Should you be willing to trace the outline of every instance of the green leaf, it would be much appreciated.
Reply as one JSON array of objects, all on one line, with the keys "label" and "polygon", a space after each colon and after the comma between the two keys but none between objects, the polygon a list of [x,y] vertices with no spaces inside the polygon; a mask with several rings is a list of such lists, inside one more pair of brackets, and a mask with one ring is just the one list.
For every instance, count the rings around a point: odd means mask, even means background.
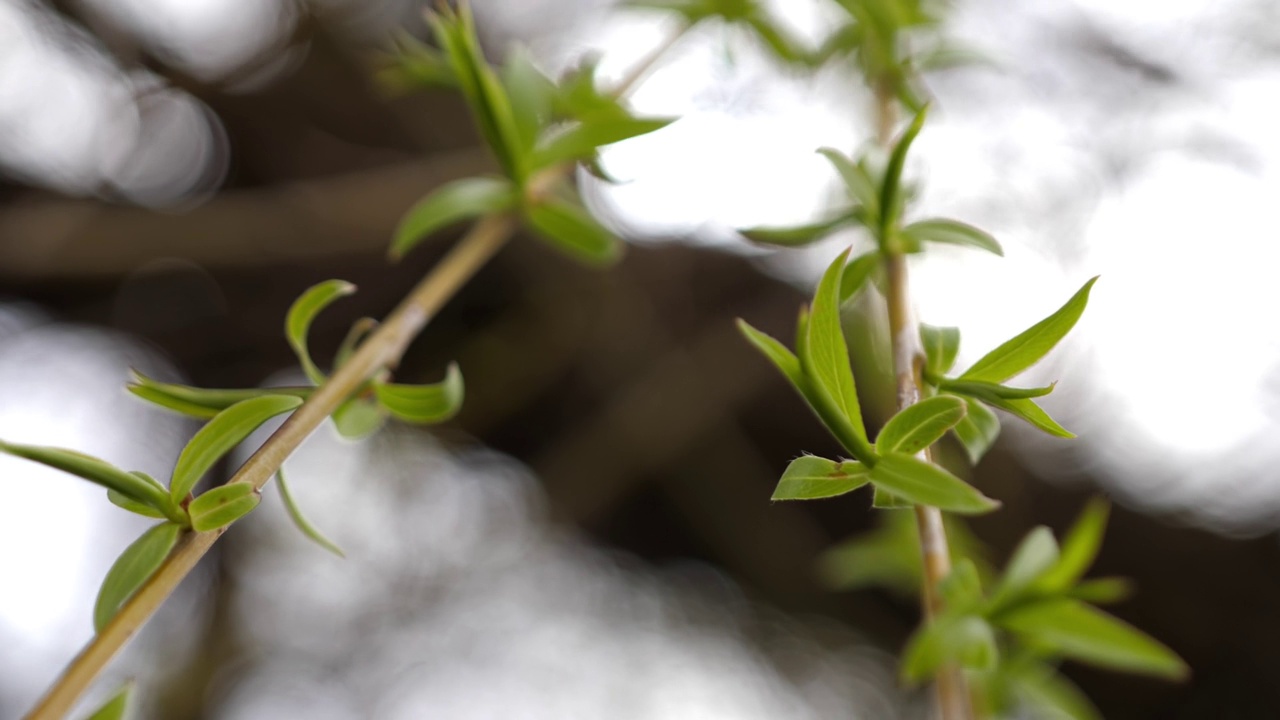
[{"label": "green leaf", "polygon": [[1081,601],[1096,604],[1108,604],[1122,601],[1131,595],[1133,590],[1132,582],[1124,578],[1110,577],[1082,581],[1065,591],[1066,595]]},{"label": "green leaf", "polygon": [[964,401],[954,396],[938,395],[914,404],[898,412],[886,423],[876,439],[876,449],[878,453],[899,452],[909,454],[916,454],[933,444],[964,417],[966,409]]},{"label": "green leaf", "polygon": [[966,405],[966,416],[952,429],[964,447],[972,465],[977,465],[996,440],[1000,430],[999,418],[981,402],[968,398],[964,398]]},{"label": "green leaf", "polygon": [[195,434],[180,454],[174,469],[170,485],[170,496],[177,502],[182,502],[205,473],[224,455],[270,418],[296,408],[303,403],[298,397],[273,395],[255,398],[238,403],[221,412]]},{"label": "green leaf", "polygon": [[504,212],[515,207],[519,198],[518,192],[509,180],[498,178],[477,177],[458,180],[445,184],[415,204],[403,217],[394,234],[389,254],[397,260],[431,234],[457,223],[482,216]]},{"label": "green leaf", "polygon": [[980,575],[974,562],[968,558],[962,558],[956,562],[951,571],[938,587],[947,609],[966,612],[975,607],[982,601],[983,594]]},{"label": "green leaf", "polygon": [[120,608],[151,576],[161,565],[176,544],[182,530],[178,525],[166,522],[152,527],[122,553],[109,570],[99,591],[94,610],[94,631],[101,632]]},{"label": "green leaf", "polygon": [[861,205],[867,215],[869,223],[876,225],[880,212],[880,197],[876,188],[876,184],[864,166],[855,164],[847,156],[832,148],[824,147],[816,150],[830,162],[840,175],[850,198]]},{"label": "green leaf", "polygon": [[135,370],[133,370],[133,382],[126,386],[131,393],[154,404],[189,416],[208,419],[237,402],[266,395],[290,395],[304,399],[314,392],[313,387],[288,387],[237,389],[208,389],[156,381]]},{"label": "green leaf", "polygon": [[916,222],[904,227],[903,231],[922,241],[973,247],[989,251],[999,256],[1003,256],[1003,251],[999,243],[989,234],[971,225],[954,220],[936,218]]},{"label": "green leaf", "polygon": [[1057,383],[1035,388],[1015,388],[989,382],[980,381],[944,379],[939,385],[940,390],[964,395],[987,402],[994,402],[999,400],[1026,399],[1045,396],[1051,393]]},{"label": "green leaf", "polygon": [[1056,436],[1070,439],[1076,436],[1056,422],[1041,408],[1030,399],[1010,399],[992,398],[987,400],[988,404],[1011,413],[1043,431]]},{"label": "green leaf", "polygon": [[438,88],[451,88],[457,86],[457,79],[443,54],[438,50],[422,43],[405,32],[397,32],[394,38],[394,64],[380,69],[376,77],[382,87],[392,92],[401,93],[419,86]]},{"label": "green leaf", "polygon": [[891,493],[881,487],[875,486],[873,493],[873,500],[872,507],[877,509],[892,510],[902,510],[911,509],[915,507],[914,503]]},{"label": "green leaf", "polygon": [[955,663],[967,668],[981,670],[991,670],[996,666],[999,654],[993,629],[983,618],[972,615],[944,615],[929,623],[913,636],[903,654],[902,674],[905,681],[913,684],[922,682],[932,677],[944,664]]},{"label": "green leaf", "polygon": [[881,256],[878,251],[873,251],[864,254],[847,263],[843,271],[840,286],[840,300],[842,304],[855,295],[882,267]]},{"label": "green leaf", "polygon": [[744,337],[774,364],[801,394],[805,395],[800,387],[806,382],[798,358],[778,340],[756,329],[740,317],[737,321],[737,326]]},{"label": "green leaf", "polygon": [[462,406],[464,394],[464,385],[462,375],[456,363],[450,363],[445,379],[438,384],[415,385],[380,383],[374,385],[374,391],[380,405],[393,416],[402,421],[419,424],[430,424],[443,422],[455,416]]},{"label": "green leaf", "polygon": [[614,235],[595,220],[582,208],[562,201],[546,200],[527,208],[527,218],[536,233],[554,247],[577,259],[592,265],[602,266],[616,262],[622,254],[623,245]]},{"label": "green leaf", "polygon": [[[126,510],[145,517],[157,519],[166,519],[166,515],[158,509],[150,505],[139,502],[112,489],[107,489],[107,497],[110,502]],[[145,476],[147,480],[160,489],[166,499],[171,502],[162,485],[149,476]],[[132,474],[143,475],[139,473]]]},{"label": "green leaf", "polygon": [[316,385],[322,384],[326,378],[311,359],[307,345],[307,338],[312,321],[322,310],[337,299],[352,294],[355,290],[355,286],[349,282],[333,279],[316,284],[303,293],[291,306],[286,316],[285,331],[286,337],[308,378]]},{"label": "green leaf", "polygon": [[277,472],[278,483],[285,508],[291,519],[300,531],[307,537],[325,549],[338,556],[345,558],[344,552],[334,543],[327,538],[303,515],[292,494],[285,479],[285,476],[282,469]]},{"label": "green leaf", "polygon": [[881,191],[880,206],[882,210],[881,225],[886,236],[896,224],[901,213],[900,201],[902,196],[901,179],[908,150],[922,128],[927,112],[927,105],[917,113],[908,127],[895,144],[889,158]]},{"label": "green leaf", "polygon": [[834,497],[856,490],[869,482],[869,470],[863,465],[854,461],[838,462],[806,454],[793,460],[784,472],[772,496],[771,500],[807,500]]},{"label": "green leaf", "polygon": [[1085,574],[1096,558],[1101,546],[1109,514],[1110,504],[1103,498],[1093,498],[1086,506],[1079,518],[1065,537],[1060,558],[1053,568],[1040,580],[1039,585],[1049,592],[1062,592],[1075,585]]},{"label": "green leaf", "polygon": [[557,90],[554,83],[536,68],[528,51],[522,46],[517,46],[508,53],[502,69],[502,83],[511,104],[512,115],[522,151],[526,153],[532,150],[538,135],[550,118],[553,103]]},{"label": "green leaf", "polygon": [[386,419],[386,414],[375,398],[359,396],[349,399],[340,405],[331,417],[338,432],[342,437],[352,440],[363,438],[379,430],[383,425]]},{"label": "green leaf", "polygon": [[760,227],[741,230],[738,232],[752,242],[779,247],[801,247],[821,240],[853,221],[853,217],[848,213],[843,213],[830,219],[816,223],[790,227]]},{"label": "green leaf", "polygon": [[960,342],[960,332],[958,328],[952,327],[940,327],[921,323],[919,327],[921,341],[926,357],[926,373],[940,377],[949,371],[954,364],[957,355]]},{"label": "green leaf", "polygon": [[1022,372],[1040,360],[1074,327],[1086,307],[1090,291],[1098,276],[1091,279],[1064,305],[1048,317],[991,351],[960,376],[960,380],[973,380],[1000,383]]},{"label": "green leaf", "polygon": [[907,454],[895,452],[882,455],[872,471],[872,482],[889,492],[916,504],[934,506],[946,511],[962,514],[978,514],[988,512],[999,507],[999,502],[987,497],[970,485],[941,467]]},{"label": "green leaf", "polygon": [[532,163],[535,170],[573,160],[580,160],[592,157],[599,147],[616,143],[661,129],[672,123],[673,119],[648,119],[604,116],[592,118],[558,129],[542,138],[533,155]]},{"label": "green leaf", "polygon": [[132,680],[126,683],[108,698],[106,702],[97,709],[92,715],[88,716],[85,720],[124,720],[131,715],[130,710],[130,704],[135,685]]},{"label": "green leaf", "polygon": [[1107,669],[1150,675],[1170,679],[1181,679],[1187,676],[1188,668],[1178,656],[1160,643],[1113,616],[1072,599],[1056,598],[1018,607],[995,617],[997,623],[1006,629],[1073,659]]},{"label": "green leaf", "polygon": [[1014,552],[998,585],[993,596],[993,603],[998,606],[1015,601],[1030,587],[1036,584],[1059,560],[1059,547],[1049,528],[1041,526],[1032,530],[1023,540]]},{"label": "green leaf", "polygon": [[837,437],[855,457],[868,465],[875,465],[875,454],[867,439],[853,377],[849,355],[840,320],[840,286],[845,262],[849,254],[848,249],[835,259],[824,274],[815,294],[805,332],[800,341],[798,353],[804,373],[811,381],[812,388],[819,405],[818,410],[834,410],[853,430],[849,437]]},{"label": "green leaf", "polygon": [[0,442],[0,451],[45,465],[76,476],[114,492],[139,504],[153,508],[176,522],[185,522],[185,516],[165,492],[163,486],[146,476],[128,472],[97,458],[72,450],[54,447],[32,446]]},{"label": "green leaf", "polygon": [[363,317],[354,322],[335,353],[334,368],[340,368],[346,364],[355,353],[363,339],[378,326],[378,322],[373,318]]},{"label": "green leaf", "polygon": [[211,531],[228,525],[252,511],[260,502],[260,495],[250,483],[236,482],[210,489],[193,500],[188,507],[193,529],[199,532]]}]

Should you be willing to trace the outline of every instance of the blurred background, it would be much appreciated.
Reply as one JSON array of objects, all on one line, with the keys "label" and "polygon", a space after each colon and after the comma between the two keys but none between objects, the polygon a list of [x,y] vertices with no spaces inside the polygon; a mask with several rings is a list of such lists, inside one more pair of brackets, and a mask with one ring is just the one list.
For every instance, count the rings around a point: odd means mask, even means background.
[{"label": "blurred background", "polygon": [[[225,538],[94,689],[98,698],[122,677],[139,678],[145,718],[920,718],[926,698],[898,689],[894,657],[918,620],[915,601],[878,589],[839,589],[820,570],[823,551],[875,525],[864,492],[817,504],[769,504],[776,477],[799,451],[839,452],[789,388],[735,333],[735,316],[784,337],[819,271],[853,235],[805,252],[768,253],[747,245],[731,228],[812,220],[837,197],[835,177],[815,147],[855,148],[871,134],[869,97],[841,71],[802,76],[775,65],[751,37],[710,22],[679,42],[632,95],[638,112],[682,117],[667,129],[608,148],[602,164],[620,185],[580,178],[589,207],[632,244],[622,264],[604,273],[583,268],[530,240],[516,241],[455,298],[411,350],[398,374],[406,382],[435,381],[453,359],[467,376],[468,401],[458,420],[431,432],[393,427],[358,445],[321,430],[288,465],[300,505],[349,555],[342,561],[309,544],[291,527],[275,494]],[[1091,494],[1107,494],[1117,506],[1095,574],[1131,576],[1139,591],[1115,610],[1184,655],[1195,675],[1179,686],[1065,666],[1108,718],[1260,718],[1280,715],[1280,470],[1280,344],[1273,202],[1280,189],[1280,6],[1268,1],[959,0],[948,28],[987,60],[927,77],[937,106],[907,170],[922,181],[921,208],[991,229],[1008,257],[939,250],[913,267],[913,291],[924,322],[963,327],[961,366],[1054,309],[1089,276],[1102,274],[1088,312],[1066,344],[1028,380],[1062,381],[1045,406],[1080,438],[1067,443],[1010,423],[971,479],[1006,507],[969,525],[995,563],[1036,523],[1063,530]],[[361,290],[320,317],[311,335],[317,357],[329,358],[354,318],[384,315],[452,242],[440,236],[395,266],[383,259],[392,228],[412,202],[445,181],[491,169],[459,98],[445,91],[391,97],[373,78],[393,30],[426,37],[420,2],[390,0],[0,0],[0,438],[73,447],[164,478],[195,425],[137,403],[122,390],[128,368],[208,387],[238,387],[299,379],[280,327],[289,302],[313,282],[340,276]],[[89,637],[92,600],[106,568],[147,523],[108,504],[91,485],[6,458],[0,472],[0,717],[18,717]],[[474,0],[479,26],[492,58],[522,43],[550,74],[596,52],[605,78],[616,78],[673,30],[667,17],[592,0]],[[770,9],[803,39],[816,42],[832,20],[824,2],[777,0]],[[886,389],[867,382],[868,406],[882,412]],[[852,309],[851,333],[875,319],[874,309]]]}]

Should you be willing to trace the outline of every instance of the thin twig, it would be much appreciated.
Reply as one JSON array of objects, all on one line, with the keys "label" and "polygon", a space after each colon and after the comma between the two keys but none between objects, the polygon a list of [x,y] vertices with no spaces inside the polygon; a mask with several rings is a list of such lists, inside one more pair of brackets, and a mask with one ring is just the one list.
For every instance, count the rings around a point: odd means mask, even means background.
[{"label": "thin twig", "polygon": [[[922,358],[917,340],[919,328],[910,313],[909,286],[906,259],[901,253],[887,255],[885,260],[889,325],[899,411],[920,401]],[[926,622],[931,622],[944,608],[938,587],[951,571],[950,553],[941,511],[936,507],[917,505],[914,509],[922,554],[923,578],[923,606]],[[935,683],[938,714],[941,720],[970,720],[972,714],[967,682],[959,668],[948,666],[938,672]],[[892,95],[883,88],[877,88],[877,135],[879,142],[887,147],[891,141],[894,119]],[[920,454],[925,460],[933,461],[927,449]]]}]

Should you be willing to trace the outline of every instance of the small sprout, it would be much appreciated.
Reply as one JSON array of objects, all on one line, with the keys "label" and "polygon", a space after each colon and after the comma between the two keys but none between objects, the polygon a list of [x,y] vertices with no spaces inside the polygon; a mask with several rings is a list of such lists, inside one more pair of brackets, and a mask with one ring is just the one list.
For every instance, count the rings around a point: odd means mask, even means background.
[{"label": "small sprout", "polygon": [[1065,304],[1051,315],[990,352],[978,361],[960,376],[958,380],[984,381],[992,383],[1000,383],[1022,372],[1040,360],[1062,340],[1078,321],[1087,305],[1089,293],[1098,277],[1093,277]]},{"label": "small sprout", "polygon": [[450,363],[445,379],[438,384],[413,385],[384,383],[375,384],[374,391],[379,405],[397,419],[414,424],[431,424],[443,422],[455,416],[461,408],[464,396],[464,385],[462,375],[457,363]]}]

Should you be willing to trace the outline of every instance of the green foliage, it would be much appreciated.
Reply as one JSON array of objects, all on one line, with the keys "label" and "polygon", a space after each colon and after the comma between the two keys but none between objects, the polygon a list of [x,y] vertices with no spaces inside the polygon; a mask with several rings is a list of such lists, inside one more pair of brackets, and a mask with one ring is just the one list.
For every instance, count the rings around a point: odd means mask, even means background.
[{"label": "green foliage", "polygon": [[125,388],[134,395],[157,406],[196,418],[211,419],[220,412],[241,401],[268,395],[286,395],[306,399],[314,390],[309,387],[286,387],[235,389],[207,389],[156,381],[135,370],[132,373],[132,381]]},{"label": "green foliage", "polygon": [[939,466],[911,455],[898,452],[882,454],[872,471],[871,479],[877,488],[882,488],[897,497],[919,505],[928,505],[959,514],[979,514],[989,512],[999,507],[1000,503],[985,496],[978,490]]},{"label": "green foliage", "polygon": [[1057,311],[982,357],[960,376],[961,380],[1000,383],[1022,372],[1039,361],[1064,338],[1080,318],[1087,304],[1090,290],[1098,278],[1094,277],[1085,283],[1083,287]]},{"label": "green foliage", "polygon": [[122,553],[109,570],[99,591],[95,605],[93,617],[95,630],[99,633],[109,623],[119,609],[154,573],[168,556],[177,542],[183,528],[173,523],[165,522],[152,527]]},{"label": "green foliage", "polygon": [[901,232],[919,243],[930,242],[972,247],[985,250],[999,256],[1003,256],[1003,250],[999,243],[989,234],[971,225],[954,220],[938,218],[914,222],[903,228]]},{"label": "green foliage", "polygon": [[907,407],[890,419],[882,429],[876,439],[876,449],[878,453],[898,452],[908,454],[915,454],[928,448],[964,417],[966,410],[964,401],[955,397],[939,395]]},{"label": "green foliage", "polygon": [[415,424],[436,424],[453,418],[461,408],[464,395],[464,386],[461,373],[456,363],[451,363],[447,369],[445,379],[438,384],[412,385],[389,383],[378,383],[374,385],[374,392],[379,405],[398,420]]},{"label": "green foliage", "polygon": [[283,468],[277,472],[277,479],[282,500],[289,516],[296,526],[305,536],[325,549],[340,557],[346,557],[341,548],[327,538],[304,516],[296,502],[288,485]]},{"label": "green foliage", "polygon": [[457,223],[485,215],[504,212],[515,207],[519,200],[518,190],[510,181],[503,178],[476,177],[453,181],[444,185],[415,204],[402,219],[394,234],[390,250],[391,258],[397,259],[429,235]]},{"label": "green foliage", "polygon": [[128,472],[97,458],[76,451],[59,448],[23,445],[0,442],[0,451],[48,466],[76,476],[105,488],[119,500],[118,506],[127,500],[134,506],[148,509],[143,514],[159,515],[181,523],[186,521],[185,514],[165,491],[162,485],[145,474]]},{"label": "green foliage", "polygon": [[130,707],[135,684],[131,681],[126,683],[108,698],[106,702],[102,705],[92,714],[85,720],[124,720],[131,716]]},{"label": "green foliage", "polygon": [[243,401],[228,408],[217,415],[195,434],[180,454],[170,484],[170,494],[175,502],[182,502],[200,479],[213,465],[261,425],[271,418],[297,408],[302,403],[301,399],[290,396],[267,395]]},{"label": "green foliage", "polygon": [[870,482],[870,471],[863,465],[854,461],[835,461],[806,454],[793,460],[784,472],[772,496],[772,500],[811,500],[839,496],[860,488]]},{"label": "green foliage", "polygon": [[254,509],[260,501],[260,495],[249,483],[235,482],[214,488],[196,497],[188,506],[193,531],[204,532],[219,529],[239,519]]}]

